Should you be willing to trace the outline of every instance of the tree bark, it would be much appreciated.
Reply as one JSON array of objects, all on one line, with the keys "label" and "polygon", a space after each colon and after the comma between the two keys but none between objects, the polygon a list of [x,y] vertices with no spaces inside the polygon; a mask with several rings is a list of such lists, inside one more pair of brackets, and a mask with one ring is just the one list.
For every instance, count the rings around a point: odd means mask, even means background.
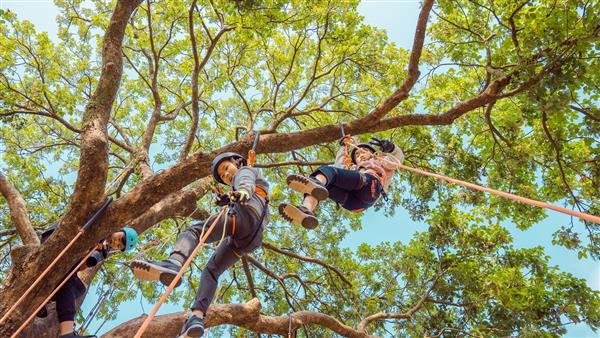
[{"label": "tree bark", "polygon": [[40,243],[39,239],[30,221],[25,202],[22,196],[19,192],[8,180],[1,172],[0,174],[0,193],[4,196],[8,203],[11,219],[23,244],[28,245],[39,245]]},{"label": "tree bark", "polygon": [[[261,306],[259,300],[255,298],[244,304],[214,304],[210,306],[205,319],[206,328],[229,324],[248,329],[257,333],[274,334],[286,337],[291,331],[292,335],[299,327],[312,324],[327,328],[345,337],[360,338],[376,338],[364,332],[360,332],[340,322],[336,319],[325,314],[307,311],[302,311],[291,314],[291,323],[290,316],[271,317],[260,314]],[[179,312],[155,317],[144,334],[142,338],[160,338],[177,336],[187,316],[188,312]],[[144,315],[124,323],[105,334],[100,338],[133,337],[145,319]]]}]

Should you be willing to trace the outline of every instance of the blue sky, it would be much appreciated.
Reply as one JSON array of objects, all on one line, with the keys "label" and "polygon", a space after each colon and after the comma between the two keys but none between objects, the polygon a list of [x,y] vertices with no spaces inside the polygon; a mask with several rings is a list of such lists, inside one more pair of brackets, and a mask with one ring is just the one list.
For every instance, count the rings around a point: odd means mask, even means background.
[{"label": "blue sky", "polygon": [[[551,264],[558,265],[561,270],[571,273],[577,277],[586,279],[589,286],[596,290],[600,290],[600,263],[589,259],[579,260],[575,252],[552,245],[552,233],[562,225],[571,221],[569,216],[549,211],[546,219],[525,231],[518,230],[515,225],[509,222],[503,224],[513,235],[515,246],[524,248],[542,245],[550,257]],[[411,49],[419,6],[419,1],[387,0],[364,0],[359,7],[359,11],[365,18],[366,23],[383,28],[388,32],[389,38],[399,46]],[[350,234],[343,244],[349,247],[354,247],[363,242],[374,245],[386,241],[400,241],[406,244],[416,231],[426,231],[426,224],[413,222],[406,211],[399,208],[393,218],[387,218],[382,214],[369,210],[363,216],[363,230]],[[34,23],[39,31],[47,31],[52,39],[56,37],[57,28],[54,18],[60,13],[50,0],[0,0],[0,8],[15,11],[20,19],[27,19]],[[122,305],[116,320],[105,324],[100,332],[105,332],[116,325],[141,314],[140,302],[136,301]],[[599,337],[583,324],[570,327],[567,337]],[[178,305],[168,304],[162,307],[159,313],[168,313],[182,310]],[[82,309],[86,315],[95,302],[94,297],[87,297]],[[153,304],[144,303],[144,307],[148,312]],[[95,323],[91,327],[96,328],[100,323]],[[580,230],[582,227],[581,223],[577,223]]]}]

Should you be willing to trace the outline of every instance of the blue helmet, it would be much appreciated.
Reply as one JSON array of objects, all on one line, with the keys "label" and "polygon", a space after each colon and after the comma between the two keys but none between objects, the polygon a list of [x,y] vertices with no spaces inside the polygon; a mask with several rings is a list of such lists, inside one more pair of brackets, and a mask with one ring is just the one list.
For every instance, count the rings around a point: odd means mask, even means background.
[{"label": "blue helmet", "polygon": [[136,245],[138,241],[138,234],[136,230],[132,228],[128,227],[124,227],[121,231],[124,233],[125,237],[125,246],[124,251],[128,251],[134,248]]}]

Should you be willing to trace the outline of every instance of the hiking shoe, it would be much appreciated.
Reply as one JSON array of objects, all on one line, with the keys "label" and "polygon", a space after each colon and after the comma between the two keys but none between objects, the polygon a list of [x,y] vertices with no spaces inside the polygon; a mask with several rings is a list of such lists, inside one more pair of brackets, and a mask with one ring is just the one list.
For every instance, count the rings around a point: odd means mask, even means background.
[{"label": "hiking shoe", "polygon": [[71,333],[63,335],[60,335],[59,338],[97,338],[97,336],[95,335],[87,335],[83,336],[76,334],[73,332],[71,332]]},{"label": "hiking shoe", "polygon": [[293,190],[304,194],[308,194],[312,196],[319,201],[327,199],[329,195],[328,191],[317,179],[304,177],[304,176],[293,174],[287,176],[287,183],[289,187]]},{"label": "hiking shoe", "polygon": [[296,206],[288,204],[281,204],[279,207],[279,212],[282,217],[286,220],[294,224],[301,225],[305,228],[310,229],[315,229],[318,225],[318,221],[313,212],[303,206]]},{"label": "hiking shoe", "polygon": [[178,338],[197,337],[201,337],[204,333],[205,327],[204,329],[204,324],[203,319],[195,315],[190,315],[185,322]]},{"label": "hiking shoe", "polygon": [[[152,281],[159,280],[163,285],[169,286],[180,270],[181,266],[171,260],[153,261],[134,260],[127,264],[129,265],[135,277],[141,280],[147,280]],[[178,287],[181,283],[181,277],[175,286]]]}]

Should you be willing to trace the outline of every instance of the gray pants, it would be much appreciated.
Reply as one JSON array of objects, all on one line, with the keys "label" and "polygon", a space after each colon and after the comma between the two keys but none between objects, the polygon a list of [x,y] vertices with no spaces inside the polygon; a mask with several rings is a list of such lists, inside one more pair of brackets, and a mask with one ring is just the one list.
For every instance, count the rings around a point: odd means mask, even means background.
[{"label": "gray pants", "polygon": [[[237,204],[230,209],[228,216],[223,214],[217,222],[214,229],[207,239],[206,243],[218,242],[222,238],[224,230],[226,237],[211,256],[202,272],[199,286],[194,303],[192,304],[191,309],[206,312],[215,295],[220,275],[238,261],[244,254],[252,252],[262,244],[263,236],[263,228],[268,219],[268,213],[264,211],[264,220],[260,219],[263,214],[263,210],[255,211],[247,206]],[[213,215],[207,221],[193,225],[180,235],[175,243],[174,250],[170,255],[170,259],[175,259],[183,264],[198,244],[203,228],[207,231],[218,215]],[[261,200],[262,209],[268,207],[261,197],[252,196]],[[235,219],[235,230],[234,227],[234,217]]]}]

